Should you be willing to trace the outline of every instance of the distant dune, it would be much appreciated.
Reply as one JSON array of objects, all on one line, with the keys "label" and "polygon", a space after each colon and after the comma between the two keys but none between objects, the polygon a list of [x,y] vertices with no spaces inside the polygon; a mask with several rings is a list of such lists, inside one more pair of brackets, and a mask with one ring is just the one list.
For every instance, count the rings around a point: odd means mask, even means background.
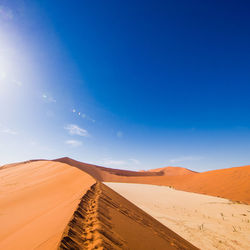
[{"label": "distant dune", "polygon": [[154,169],[147,171],[141,171],[139,172],[122,170],[107,168],[79,162],[68,158],[61,158],[54,161],[57,161],[69,164],[85,171],[100,181],[111,182],[136,183],[162,185],[171,186],[177,189],[220,197],[226,198],[238,202],[250,204],[250,165],[247,166],[230,168],[199,173],[180,167],[169,167]]},{"label": "distant dune", "polygon": [[[29,161],[21,163],[5,165],[0,168],[0,221],[1,225],[0,232],[0,249],[10,250],[19,249],[142,249],[146,250],[157,249],[196,249],[194,246],[169,229],[99,181],[98,178],[109,178],[113,175],[117,176],[126,174],[133,177],[134,172],[114,170],[80,163],[66,158],[68,162],[78,164],[78,168],[56,161]],[[93,174],[92,178],[87,172]]]},{"label": "distant dune", "polygon": [[91,164],[89,164],[77,161],[67,157],[63,158],[55,159],[54,161],[65,163],[78,168],[84,171],[100,181],[104,181],[109,180],[118,179],[121,177],[127,177],[152,176],[160,176],[164,174],[161,172],[141,172],[125,170],[116,169],[103,167]]},{"label": "distant dune", "polygon": [[186,168],[180,167],[172,167],[168,166],[170,167],[165,167],[161,168],[153,169],[147,171],[143,171],[146,173],[148,172],[155,173],[153,172],[160,173],[158,172],[164,173],[161,175],[174,176],[180,175],[193,174],[198,172],[195,172]]}]

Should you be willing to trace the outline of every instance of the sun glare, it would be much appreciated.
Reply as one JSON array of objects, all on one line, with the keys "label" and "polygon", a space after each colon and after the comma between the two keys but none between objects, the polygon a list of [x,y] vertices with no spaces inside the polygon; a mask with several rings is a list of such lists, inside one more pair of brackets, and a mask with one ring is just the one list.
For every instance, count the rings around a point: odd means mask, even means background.
[{"label": "sun glare", "polygon": [[24,54],[19,44],[13,37],[10,36],[9,37],[7,31],[5,35],[4,30],[0,30],[0,83],[3,87],[3,85],[14,84],[20,85],[22,81],[22,77],[27,71],[25,70],[26,66],[24,60]]}]

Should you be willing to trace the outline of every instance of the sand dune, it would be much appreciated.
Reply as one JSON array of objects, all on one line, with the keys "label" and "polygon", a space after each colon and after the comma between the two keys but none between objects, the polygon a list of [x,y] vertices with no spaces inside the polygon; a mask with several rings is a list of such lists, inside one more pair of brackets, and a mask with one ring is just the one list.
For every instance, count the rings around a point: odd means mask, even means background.
[{"label": "sand dune", "polygon": [[[0,235],[0,249],[68,249],[72,248],[79,249],[139,249],[196,249],[188,241],[203,249],[211,249],[215,248],[228,249],[245,249],[249,241],[249,208],[244,205],[213,197],[206,200],[203,195],[179,191],[166,187],[160,187],[164,185],[191,192],[202,193],[228,198],[232,200],[250,203],[250,166],[226,169],[197,173],[187,169],[178,167],[169,167],[138,172],[107,168],[83,163],[67,158],[61,158],[54,161],[40,160],[11,164],[0,167],[0,220],[1,224]],[[144,210],[143,211],[102,183],[103,181],[114,182],[156,184],[153,189],[141,188],[146,185],[132,184],[109,184],[126,197]],[[124,191],[119,187],[125,187]],[[184,197],[179,193],[185,193]],[[150,214],[158,220],[152,218]],[[161,222],[168,227],[163,226]]]},{"label": "sand dune", "polygon": [[204,250],[223,249],[230,249],[241,250],[249,249],[250,243],[250,205],[238,204],[233,203],[228,200],[211,196],[204,195],[181,191],[162,186],[139,184],[115,183],[105,183],[110,187],[119,193],[162,223],[199,248]]},{"label": "sand dune", "polygon": [[83,163],[67,158],[63,158],[56,160],[76,167],[90,174],[100,181],[111,182],[136,183],[172,186],[177,189],[216,196],[226,198],[231,200],[250,204],[250,165],[248,166],[239,167],[217,170],[199,173],[183,168],[175,167],[169,167],[146,171],[138,172],[106,168]]},{"label": "sand dune", "polygon": [[88,189],[95,181],[92,177],[76,168],[72,168],[65,164],[45,161],[39,161],[30,163],[13,165],[6,168],[0,169],[0,220],[1,224],[0,233],[0,249],[49,249],[55,249],[67,224],[78,204],[80,199]]},{"label": "sand dune", "polygon": [[30,161],[25,163],[13,164],[0,168],[0,220],[1,224],[0,235],[0,249],[60,249],[196,249],[195,247],[124,198],[80,169],[64,163],[47,161]]}]

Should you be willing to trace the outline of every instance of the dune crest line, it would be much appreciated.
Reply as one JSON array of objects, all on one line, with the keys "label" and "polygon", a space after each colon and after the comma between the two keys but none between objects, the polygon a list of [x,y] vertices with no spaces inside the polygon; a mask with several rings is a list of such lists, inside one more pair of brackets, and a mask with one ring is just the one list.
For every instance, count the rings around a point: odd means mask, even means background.
[{"label": "dune crest line", "polygon": [[110,217],[102,206],[102,202],[100,199],[102,191],[101,188],[101,183],[97,182],[91,186],[91,187],[87,192],[82,198],[76,211],[74,212],[72,220],[69,223],[65,231],[59,247],[58,249],[119,249],[121,248],[126,249],[124,242],[118,235],[114,235],[110,221]]},{"label": "dune crest line", "polygon": [[110,250],[115,249],[190,249],[196,249],[193,245],[189,243],[136,206],[102,183],[97,181],[87,192],[82,198],[70,221],[65,229],[57,249],[106,249]]}]

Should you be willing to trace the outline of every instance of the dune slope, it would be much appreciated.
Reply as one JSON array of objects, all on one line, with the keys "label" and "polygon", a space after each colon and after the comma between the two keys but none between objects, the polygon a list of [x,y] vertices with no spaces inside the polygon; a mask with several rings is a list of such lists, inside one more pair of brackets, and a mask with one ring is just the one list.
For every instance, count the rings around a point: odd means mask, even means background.
[{"label": "dune slope", "polygon": [[226,198],[235,201],[250,204],[250,166],[245,166],[241,167],[236,167],[227,169],[223,169],[205,172],[192,175],[174,178],[165,180],[164,183],[171,185],[178,189],[205,194]]},{"label": "dune slope", "polygon": [[102,183],[98,182],[92,186],[90,190],[84,195],[79,205],[65,231],[59,246],[59,249],[136,249],[140,250],[153,249],[196,249],[196,248],[169,229],[164,226],[143,211]]},{"label": "dune slope", "polygon": [[45,161],[37,161],[29,163],[23,163],[17,164],[4,168],[0,168],[0,220],[1,224],[0,231],[0,249],[55,249],[65,228],[69,221],[81,198],[84,194],[95,181],[92,177],[76,168],[74,168],[62,163]]}]

